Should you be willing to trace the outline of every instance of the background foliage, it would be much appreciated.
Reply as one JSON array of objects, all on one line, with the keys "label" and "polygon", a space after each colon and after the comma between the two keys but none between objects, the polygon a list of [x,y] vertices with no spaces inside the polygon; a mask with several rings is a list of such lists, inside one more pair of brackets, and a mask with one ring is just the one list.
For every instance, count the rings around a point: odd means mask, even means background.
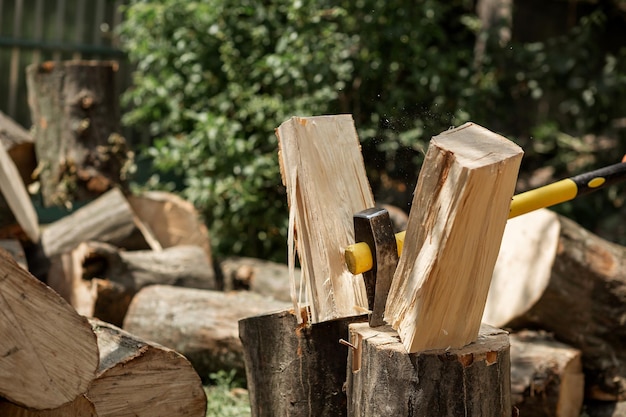
[{"label": "background foliage", "polygon": [[[152,186],[165,187],[164,173],[173,173],[185,196],[195,203],[205,215],[217,254],[254,256],[278,260],[285,259],[286,199],[280,178],[274,128],[293,115],[353,113],[361,139],[366,163],[377,201],[394,203],[408,210],[421,158],[431,136],[469,119],[513,139],[526,151],[519,183],[520,190],[540,185],[562,177],[619,161],[625,152],[626,98],[626,44],[613,41],[613,28],[626,20],[618,0],[597,2],[569,30],[537,40],[514,36],[509,43],[497,36],[502,26],[497,24],[487,30],[475,14],[473,1],[397,0],[316,1],[134,0],[125,10],[126,19],[120,33],[131,60],[137,64],[133,87],[125,96],[130,109],[124,120],[131,125],[147,126],[155,140],[148,152],[160,177],[153,177]],[[605,193],[558,207],[587,227],[615,240],[626,239],[626,228],[619,219],[626,193],[616,187]],[[484,53],[476,54],[477,39],[486,40]]]}]

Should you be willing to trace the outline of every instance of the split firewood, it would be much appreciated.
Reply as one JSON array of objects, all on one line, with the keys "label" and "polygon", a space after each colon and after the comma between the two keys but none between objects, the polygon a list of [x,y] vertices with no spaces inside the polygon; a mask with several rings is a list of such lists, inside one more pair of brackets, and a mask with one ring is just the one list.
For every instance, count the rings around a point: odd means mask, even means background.
[{"label": "split firewood", "polygon": [[216,289],[215,274],[204,250],[197,246],[174,246],[161,251],[124,251],[114,246],[98,242],[87,242],[79,245],[76,249],[53,259],[48,276],[48,283],[73,305],[80,314],[101,319],[120,326],[131,299],[137,291],[146,286],[155,284],[172,285],[195,288]]},{"label": "split firewood", "polygon": [[523,151],[512,142],[475,124],[468,123],[455,129],[446,131],[432,139],[421,170],[414,196],[402,255],[395,273],[386,306],[385,319],[399,334],[407,350],[412,353],[430,349],[460,348],[474,341],[477,337],[491,279],[507,217]]},{"label": "split firewood", "polygon": [[626,400],[626,351],[624,345],[626,332],[626,248],[606,241],[586,230],[574,222],[547,210],[539,210],[511,220],[507,224],[485,311],[484,322],[515,329],[540,328],[553,333],[557,339],[582,351],[587,397],[610,401]]},{"label": "split firewood", "polygon": [[206,253],[208,259],[212,262],[212,255],[209,236],[207,228],[200,218],[199,213],[191,203],[174,194],[160,191],[151,191],[134,196],[129,196],[128,200],[136,215],[153,234],[163,248],[168,248],[173,246],[190,245],[201,247]]},{"label": "split firewood", "polygon": [[187,357],[201,376],[206,379],[211,372],[221,369],[236,369],[242,376],[244,372],[243,352],[238,333],[238,320],[243,318],[273,311],[286,309],[290,304],[247,292],[224,292],[156,285],[144,288],[136,294],[130,305],[124,321],[124,329],[144,339],[151,340],[180,352]]},{"label": "split firewood", "polygon": [[[219,263],[220,270],[222,275],[224,291],[239,290],[247,290],[265,296],[271,297],[277,300],[289,302],[291,300],[289,295],[291,286],[290,282],[288,265],[253,258],[241,257],[230,257],[223,260]],[[295,268],[295,276],[296,282],[300,282],[300,276],[301,272],[299,268]]]},{"label": "split firewood", "polygon": [[[351,115],[304,117],[294,117],[280,125],[276,132],[279,140],[279,158],[283,182],[286,186],[290,211],[288,242],[290,267],[294,268],[296,243],[312,323],[361,314],[368,306],[362,275],[352,275],[347,269],[343,255],[344,247],[354,243],[353,215],[357,212],[374,206],[374,200],[366,174],[358,137]],[[294,311],[300,311],[301,305],[297,302],[295,278],[292,282],[291,296],[294,301]]]},{"label": "split firewood", "polygon": [[44,205],[64,205],[69,202],[89,200],[100,195],[113,187],[125,185],[128,163],[132,158],[132,154],[127,148],[125,140],[120,134],[118,97],[114,86],[118,63],[106,61],[68,61],[64,62],[47,62],[29,65],[26,70],[26,78],[35,145],[39,164],[39,183]]},{"label": "split firewood", "polygon": [[510,335],[511,353],[511,384],[512,404],[518,408],[521,416],[546,417],[580,417],[584,396],[584,375],[582,371],[581,352],[577,349],[554,340],[551,336],[544,332],[528,331],[523,331],[518,333]]},{"label": "split firewood", "polygon": [[72,402],[57,409],[41,411],[33,411],[5,403],[0,403],[0,414],[4,417],[82,417],[86,416],[103,417],[150,417],[191,416],[204,417],[206,412],[206,397],[199,377],[190,364],[182,355],[172,350],[141,339],[110,324],[92,318],[91,325],[96,336],[100,354],[100,362],[96,376],[86,392]]},{"label": "split firewood", "polygon": [[93,379],[98,365],[98,350],[95,336],[87,320],[82,317],[55,292],[18,265],[6,251],[0,249],[0,336],[0,395],[14,403],[37,409],[54,408],[71,401],[85,392]]}]

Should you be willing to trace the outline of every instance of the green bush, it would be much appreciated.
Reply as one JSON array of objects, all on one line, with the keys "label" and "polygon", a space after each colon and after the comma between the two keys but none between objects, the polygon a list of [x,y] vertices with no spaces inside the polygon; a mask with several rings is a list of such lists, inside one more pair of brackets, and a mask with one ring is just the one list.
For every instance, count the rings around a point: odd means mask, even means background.
[{"label": "green bush", "polygon": [[[475,63],[474,46],[482,28],[470,1],[401,0],[311,1],[132,0],[127,8],[120,34],[125,47],[136,66],[133,89],[125,95],[131,109],[125,116],[126,123],[148,127],[155,141],[149,152],[159,173],[174,172],[182,183],[183,193],[204,213],[217,254],[238,254],[280,260],[285,259],[286,199],[280,179],[274,128],[293,115],[352,113],[356,121],[373,189],[379,193],[384,175],[409,184],[402,205],[409,201],[423,152],[431,136],[471,119],[516,141],[525,149],[521,184],[531,184],[538,169],[551,168],[546,181],[617,161],[626,150],[624,130],[611,128],[626,112],[626,48],[608,51],[598,47],[606,37],[607,2],[602,3],[566,35],[540,42],[500,44],[491,36],[479,66]],[[596,227],[598,213],[617,212],[626,193],[613,190],[606,205],[606,195],[560,208],[588,227]]]}]

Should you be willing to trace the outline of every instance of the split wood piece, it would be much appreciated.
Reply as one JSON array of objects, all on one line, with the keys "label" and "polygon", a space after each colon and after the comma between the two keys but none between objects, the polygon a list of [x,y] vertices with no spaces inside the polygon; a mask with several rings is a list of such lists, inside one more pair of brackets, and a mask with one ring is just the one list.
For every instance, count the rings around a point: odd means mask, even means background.
[{"label": "split wood piece", "polygon": [[[287,302],[291,301],[289,294],[290,290],[289,270],[287,265],[254,258],[242,257],[229,257],[219,262],[221,274],[223,278],[223,287],[224,291],[238,290],[247,290],[264,296],[268,296],[278,300]],[[299,268],[294,268],[296,282],[299,282],[301,272]]]},{"label": "split wood piece", "polygon": [[26,235],[32,242],[38,242],[40,234],[38,218],[24,182],[15,164],[3,146],[0,146],[0,192],[17,223],[19,224]]},{"label": "split wood piece", "polygon": [[511,392],[513,405],[518,408],[521,416],[546,417],[580,417],[584,396],[584,375],[582,371],[581,352],[577,349],[556,341],[549,335],[544,332],[528,331],[510,334],[511,354]]},{"label": "split wood piece", "polygon": [[[138,233],[137,220],[130,205],[120,190],[114,188],[93,201],[77,210],[73,213],[45,227],[41,236],[41,245],[45,256],[50,257],[68,252],[77,247],[80,243],[88,241],[99,241],[123,247],[133,233]],[[138,247],[126,247],[126,249],[145,249],[150,248],[145,238],[143,244]]]},{"label": "split wood piece", "polygon": [[19,240],[15,239],[0,239],[0,248],[6,250],[18,264],[21,267],[25,270],[28,271],[27,261],[25,253],[22,245]]},{"label": "split wood piece", "polygon": [[238,320],[250,316],[286,309],[290,304],[246,292],[226,292],[155,285],[140,290],[132,300],[124,320],[124,329],[144,339],[151,340],[180,352],[188,358],[198,373],[205,379],[213,372],[223,369],[235,369],[242,377],[244,374],[243,350],[238,335]]},{"label": "split wood piece", "polygon": [[[335,115],[337,116],[294,117],[280,125],[276,132],[279,142],[279,158],[283,182],[286,187],[290,213],[288,242],[290,266],[295,265],[294,252],[296,243],[312,324],[336,318],[362,314],[368,307],[364,284],[361,275],[354,276],[347,270],[343,254],[344,247],[354,243],[353,214],[374,206],[374,200],[366,174],[354,121],[350,115]],[[300,304],[296,303],[295,282],[292,282],[292,297],[296,311],[300,311]]]},{"label": "split wood piece", "polygon": [[39,163],[38,169],[44,206],[65,205],[69,202],[89,200],[116,186],[125,186],[128,162],[132,157],[120,132],[119,119],[119,100],[114,87],[118,63],[111,61],[68,61],[64,62],[47,62],[29,65],[26,70],[26,78],[36,152]]},{"label": "split wood piece", "polygon": [[411,353],[431,349],[459,348],[476,340],[493,270],[507,218],[523,151],[511,141],[471,122],[432,138],[420,174],[414,196],[402,255],[394,276],[386,307],[385,320],[397,330],[407,350]]},{"label": "split wood piece", "polygon": [[[253,417],[292,416],[347,416],[346,396],[343,386],[346,380],[347,348],[339,342],[348,339],[348,327],[351,323],[367,321],[367,316],[354,316],[313,324],[307,323],[299,324],[292,310],[246,318],[239,322],[239,334],[243,344],[248,389]],[[301,317],[306,318],[308,313],[301,311]]]},{"label": "split wood piece", "polygon": [[200,215],[191,203],[174,194],[160,191],[152,191],[133,196],[129,196],[128,200],[136,215],[151,232],[163,248],[184,245],[192,245],[201,247],[206,253],[208,259],[212,262],[212,255],[209,236],[207,228],[200,219]]},{"label": "split wood piece", "polygon": [[6,251],[0,249],[0,352],[0,396],[21,405],[37,409],[54,408],[73,400],[85,392],[93,379],[98,365],[98,349],[95,336],[87,320],[82,317],[55,292],[19,266]]},{"label": "split wood piece", "polygon": [[124,251],[112,245],[96,242],[81,243],[75,250],[53,258],[48,276],[48,284],[60,293],[81,314],[91,317],[96,317],[117,325],[121,325],[132,296],[143,287],[154,284],[171,285],[207,289],[216,289],[215,274],[204,250],[197,246],[181,246],[171,247],[161,251]]},{"label": "split wood piece", "polygon": [[186,359],[179,353],[154,343],[143,340],[112,325],[98,320],[90,319],[91,324],[96,335],[100,352],[100,363],[97,374],[85,395],[55,410],[33,411],[0,403],[0,415],[8,417],[82,417],[86,416],[107,417],[150,417],[191,416],[204,417],[206,413],[206,398],[200,378]]},{"label": "split wood piece", "polygon": [[553,333],[557,339],[582,351],[587,397],[610,401],[626,400],[626,351],[623,344],[626,339],[626,248],[606,241],[586,230],[574,222],[547,210],[540,210],[508,221],[495,271],[483,320],[493,325],[516,329],[541,328]]},{"label": "split wood piece", "polygon": [[408,354],[397,333],[389,326],[371,328],[366,323],[350,324],[350,342],[355,348],[349,349],[347,386],[348,406],[348,416],[353,417],[380,416],[416,417],[437,416],[465,416],[470,417],[499,416],[511,416],[509,339],[506,332],[486,325],[481,326],[478,338],[472,343],[459,349],[441,349]]}]

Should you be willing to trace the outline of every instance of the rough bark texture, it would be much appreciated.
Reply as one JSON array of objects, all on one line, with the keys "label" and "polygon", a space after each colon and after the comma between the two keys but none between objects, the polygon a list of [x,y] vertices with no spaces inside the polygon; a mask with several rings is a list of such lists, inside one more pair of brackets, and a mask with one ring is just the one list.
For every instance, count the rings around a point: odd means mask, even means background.
[{"label": "rough bark texture", "polygon": [[30,65],[26,72],[29,105],[34,128],[35,146],[40,169],[39,177],[44,205],[62,205],[72,201],[89,199],[101,194],[113,186],[125,183],[124,172],[129,155],[124,138],[119,135],[119,106],[114,83],[118,65],[114,62],[83,61],[49,62]]},{"label": "rough bark texture", "polygon": [[549,335],[544,332],[524,331],[510,335],[511,351],[511,386],[512,402],[519,410],[521,416],[545,417],[580,417],[584,395],[584,376],[582,372],[581,352],[577,349],[556,341]]},{"label": "rough bark texture", "polygon": [[[527,267],[503,268],[496,267],[484,320],[490,324],[518,329],[539,328],[552,332],[559,341],[566,343],[582,351],[587,396],[599,400],[621,401],[626,399],[626,351],[624,347],[626,334],[626,248],[608,242],[584,229],[572,221],[545,210],[521,216],[508,222],[519,232],[504,238],[501,255],[510,252],[515,258],[526,256],[533,261]],[[505,243],[511,250],[505,250]],[[498,263],[506,261],[499,258]]]},{"label": "rough bark texture", "polygon": [[86,391],[87,387],[94,377],[98,363],[98,351],[95,337],[89,323],[82,317],[57,294],[19,266],[6,251],[0,249],[0,336],[0,395],[17,404],[38,409],[53,408],[73,400]]},{"label": "rough bark texture", "polygon": [[124,321],[124,329],[145,339],[150,340],[171,348],[185,355],[203,378],[208,378],[209,374],[220,369],[234,369],[244,375],[243,351],[238,335],[237,321],[242,318],[287,308],[288,304],[245,292],[222,293],[224,292],[156,285],[142,289],[137,293],[130,305]]},{"label": "rough bark texture", "polygon": [[[239,332],[244,348],[248,386],[253,417],[290,416],[347,416],[346,396],[343,386],[346,379],[346,369],[347,347],[339,343],[340,339],[348,339],[348,324],[367,320],[367,316],[360,316],[345,318],[314,324],[299,324],[294,314],[290,311],[247,318],[239,322]],[[302,316],[306,318],[306,313],[302,311]]]},{"label": "rough bark texture", "polygon": [[81,395],[73,401],[57,408],[46,410],[37,410],[25,408],[7,401],[0,400],[0,416],[5,417],[98,417],[94,405],[83,395]]},{"label": "rough bark texture", "polygon": [[481,326],[479,337],[475,342],[460,349],[437,350],[408,354],[395,331],[389,326],[374,329],[365,324],[350,324],[350,341],[356,348],[349,350],[348,362],[350,369],[347,382],[348,416],[397,416],[401,417],[434,416],[499,417],[511,415],[509,342],[507,332],[485,325]]},{"label": "rough bark texture", "polygon": [[[222,275],[223,288],[225,291],[245,289],[265,296],[269,296],[281,301],[291,301],[290,295],[291,287],[289,276],[289,270],[287,265],[253,258],[239,257],[230,257],[223,260],[219,263],[220,271]],[[301,269],[297,268],[294,270],[296,282],[300,282]]]}]

